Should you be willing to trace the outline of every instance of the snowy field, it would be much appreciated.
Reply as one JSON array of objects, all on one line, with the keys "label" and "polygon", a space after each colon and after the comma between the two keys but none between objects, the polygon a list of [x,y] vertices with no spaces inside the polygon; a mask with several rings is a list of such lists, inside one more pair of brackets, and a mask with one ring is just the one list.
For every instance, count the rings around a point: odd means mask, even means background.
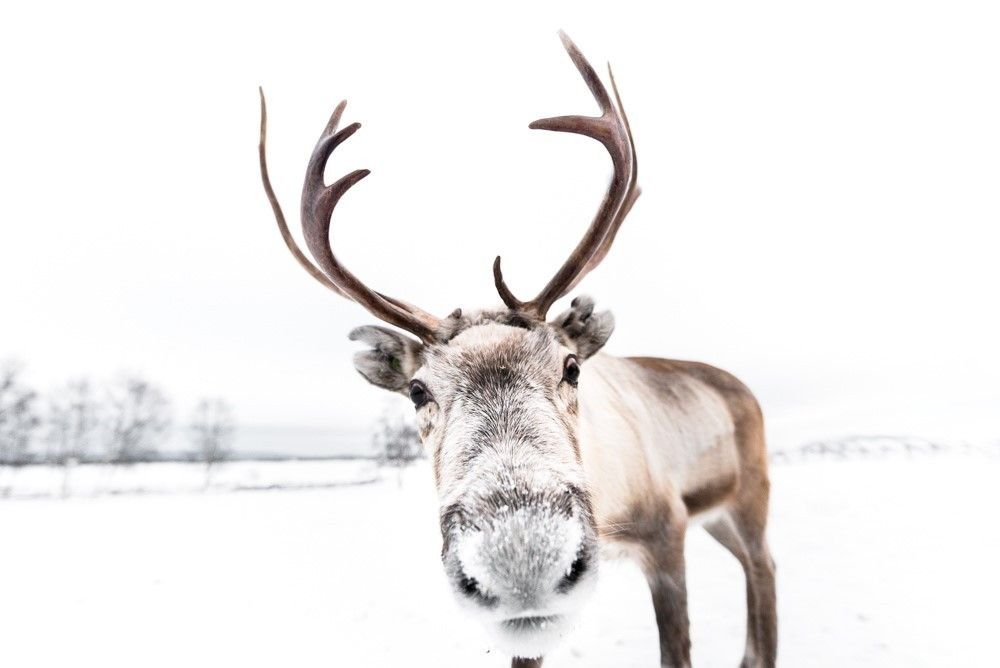
[{"label": "snowy field", "polygon": [[189,492],[215,492],[275,489],[304,489],[374,483],[386,474],[380,473],[374,461],[365,459],[329,460],[246,461],[226,462],[207,471],[203,464],[187,462],[142,463],[125,466],[110,466],[102,464],[82,464],[67,468],[43,465],[35,465],[16,468],[0,467],[0,498],[90,497],[103,495],[166,494]]},{"label": "snowy field", "polygon": [[[0,667],[291,666],[507,666],[507,657],[489,651],[486,637],[453,605],[439,565],[436,503],[426,463],[417,465],[398,482],[394,471],[372,484],[297,489],[100,495],[0,499]],[[918,456],[775,463],[771,542],[778,566],[781,663],[787,666],[1000,666],[1000,649],[993,634],[1000,614],[1000,545],[995,514],[1000,505],[1000,457],[954,452]],[[639,572],[627,562],[602,563],[602,580],[576,631],[546,660],[546,666],[657,666],[652,606]],[[736,666],[744,639],[743,583],[738,564],[700,529],[690,532],[687,549],[694,660],[697,666]],[[355,462],[300,462],[293,465],[257,464],[257,480],[329,481],[330,467],[342,467],[341,480],[366,475]],[[216,480],[246,477],[241,463],[222,468]],[[167,468],[146,478],[178,475]]]}]

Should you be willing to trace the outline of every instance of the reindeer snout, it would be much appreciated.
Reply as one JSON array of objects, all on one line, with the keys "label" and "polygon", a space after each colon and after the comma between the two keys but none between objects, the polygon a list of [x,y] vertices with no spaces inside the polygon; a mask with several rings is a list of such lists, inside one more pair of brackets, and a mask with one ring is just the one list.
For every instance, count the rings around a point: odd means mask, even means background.
[{"label": "reindeer snout", "polygon": [[522,615],[538,613],[549,614],[594,568],[594,534],[580,514],[566,512],[565,508],[548,504],[537,504],[514,507],[501,505],[473,524],[458,524],[450,529],[443,556],[446,567],[460,596],[487,608],[496,609],[498,614],[513,621],[535,618]]}]

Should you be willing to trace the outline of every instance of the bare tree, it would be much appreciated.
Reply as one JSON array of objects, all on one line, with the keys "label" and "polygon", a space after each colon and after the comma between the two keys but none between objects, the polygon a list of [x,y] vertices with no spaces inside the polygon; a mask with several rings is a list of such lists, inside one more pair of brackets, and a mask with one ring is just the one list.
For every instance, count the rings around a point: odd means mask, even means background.
[{"label": "bare tree", "polygon": [[108,412],[105,419],[107,459],[110,463],[127,465],[140,461],[147,461],[155,457],[158,446],[168,433],[171,423],[169,402],[159,389],[142,378],[131,376],[122,379],[112,387],[109,393]]},{"label": "bare tree", "polygon": [[379,466],[397,467],[397,483],[401,485],[402,479],[402,469],[421,457],[423,453],[418,431],[411,421],[402,415],[392,407],[387,407],[376,423],[373,441]]},{"label": "bare tree", "polygon": [[47,449],[46,460],[63,468],[62,495],[66,496],[69,491],[69,477],[73,466],[85,458],[96,438],[99,425],[98,404],[91,383],[86,379],[79,379],[68,383],[65,387],[53,393],[49,400],[48,409],[45,419]]},{"label": "bare tree", "polygon": [[20,379],[22,366],[13,362],[6,362],[0,368],[0,465],[19,466],[31,462],[30,446],[33,434],[40,423],[35,407],[37,395],[34,391],[24,386]]},{"label": "bare tree", "polygon": [[47,459],[52,463],[64,466],[73,461],[78,461],[84,458],[94,443],[99,422],[98,406],[92,385],[86,378],[69,382],[64,388],[56,391],[50,398],[46,418],[46,439],[48,446]]},{"label": "bare tree", "polygon": [[205,488],[209,486],[213,466],[227,459],[231,453],[231,447],[235,432],[235,423],[232,409],[227,402],[219,398],[203,399],[198,403],[189,426],[189,433],[195,449],[195,453],[199,460],[205,463]]}]

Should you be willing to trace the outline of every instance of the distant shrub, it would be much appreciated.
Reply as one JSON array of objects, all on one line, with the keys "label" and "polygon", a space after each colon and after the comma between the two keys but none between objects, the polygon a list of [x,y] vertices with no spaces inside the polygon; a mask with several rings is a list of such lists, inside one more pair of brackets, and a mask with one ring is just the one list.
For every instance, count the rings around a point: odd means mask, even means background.
[{"label": "distant shrub", "polygon": [[6,362],[0,368],[0,465],[19,466],[30,463],[33,458],[30,449],[34,433],[41,422],[36,410],[37,394],[21,382],[22,365],[12,362]]},{"label": "distant shrub", "polygon": [[405,418],[397,411],[392,408],[387,408],[377,422],[373,436],[373,443],[378,461],[381,466],[404,467],[423,456],[423,451],[418,432],[411,419]]}]

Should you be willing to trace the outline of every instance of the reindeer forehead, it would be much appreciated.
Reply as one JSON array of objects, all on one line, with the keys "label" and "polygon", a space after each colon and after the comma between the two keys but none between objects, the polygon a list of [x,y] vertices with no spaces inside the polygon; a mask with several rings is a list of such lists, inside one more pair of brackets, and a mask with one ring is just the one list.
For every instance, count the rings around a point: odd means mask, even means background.
[{"label": "reindeer forehead", "polygon": [[497,323],[489,323],[470,327],[451,339],[447,345],[433,346],[426,353],[424,367],[429,374],[463,387],[489,386],[532,383],[556,374],[552,362],[557,359],[560,345],[554,333],[545,326],[529,329]]}]

